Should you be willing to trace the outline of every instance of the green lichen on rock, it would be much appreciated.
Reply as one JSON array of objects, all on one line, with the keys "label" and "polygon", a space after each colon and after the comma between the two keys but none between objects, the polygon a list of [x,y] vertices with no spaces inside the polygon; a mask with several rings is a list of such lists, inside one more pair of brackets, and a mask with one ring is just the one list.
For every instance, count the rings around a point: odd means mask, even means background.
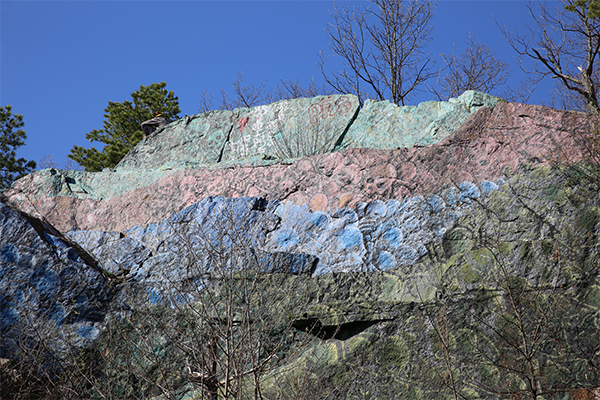
[{"label": "green lichen on rock", "polygon": [[576,222],[577,226],[584,230],[590,232],[594,232],[595,228],[600,221],[600,207],[586,207],[580,214]]},{"label": "green lichen on rock", "polygon": [[[411,288],[412,300],[407,300],[401,285],[393,286],[398,302],[388,303],[388,319],[368,327],[356,336],[369,335],[371,353],[347,351],[343,362],[350,363],[350,367],[337,366],[331,371],[337,382],[344,382],[340,398],[404,399],[451,398],[458,392],[462,397],[493,399],[501,392],[514,396],[526,396],[543,391],[542,398],[569,398],[570,388],[592,388],[600,385],[598,371],[583,368],[585,361],[597,363],[599,311],[598,267],[600,258],[597,236],[582,242],[576,231],[593,232],[596,226],[598,197],[592,189],[584,206],[576,199],[570,199],[562,206],[549,206],[546,201],[547,187],[564,187],[578,193],[588,182],[567,183],[570,171],[566,169],[525,169],[509,178],[496,195],[469,210],[432,253],[434,257],[426,257],[414,268],[398,267],[381,274],[393,276]],[[437,296],[419,298],[419,289],[431,286],[437,288]],[[330,382],[325,368],[320,371],[322,382]],[[343,341],[331,337],[331,342],[343,345]],[[337,302],[340,312],[349,309]],[[328,303],[330,299],[324,295],[319,301]],[[380,295],[390,299],[390,292]]]},{"label": "green lichen on rock", "polygon": [[[574,390],[600,387],[599,371],[589,367],[600,362],[600,285],[598,281],[600,254],[597,231],[600,201],[592,181],[570,179],[573,172],[568,168],[539,169],[523,166],[502,183],[494,194],[474,200],[441,239],[429,246],[425,255],[414,265],[399,265],[388,270],[329,274],[313,277],[278,274],[258,277],[253,281],[269,301],[262,313],[281,317],[299,331],[292,333],[275,324],[262,326],[270,340],[281,340],[276,357],[270,359],[258,381],[247,378],[240,387],[253,394],[255,382],[260,382],[262,396],[270,399],[315,398],[352,399],[444,399],[465,398],[496,399],[501,392],[509,398],[537,396],[546,399],[570,399]],[[157,359],[175,372],[181,370],[175,358],[177,335],[161,333],[161,329],[200,329],[193,319],[180,318],[177,324],[148,324],[146,338],[156,336],[152,341]],[[170,385],[191,398],[202,398],[201,386],[189,387],[177,373],[165,377],[161,384]],[[130,392],[135,389],[124,376],[113,374],[113,382],[125,379],[123,384]],[[98,350],[105,351],[108,337],[102,337]],[[139,373],[152,375],[150,362]],[[161,320],[176,321],[166,313]]]},{"label": "green lichen on rock", "polygon": [[415,106],[398,106],[387,101],[379,101],[367,100],[339,147],[343,148],[364,147],[368,148],[387,149],[428,145],[442,140],[458,129],[472,113],[483,107],[493,107],[503,100],[493,96],[474,91],[466,91],[463,95],[445,102],[428,101]]},{"label": "green lichen on rock", "polygon": [[[600,284],[598,280],[600,253],[596,232],[600,199],[587,181],[569,181],[570,169],[534,169],[525,167],[509,177],[495,195],[480,199],[469,208],[439,243],[434,243],[416,265],[399,265],[389,270],[324,275],[313,278],[289,277],[275,285],[265,283],[265,290],[275,290],[279,293],[302,293],[303,304],[291,316],[304,335],[315,337],[306,348],[300,348],[264,375],[263,392],[267,398],[290,399],[302,392],[305,398],[374,399],[442,399],[465,398],[496,399],[501,392],[507,396],[569,399],[573,390],[600,387],[600,375],[588,365],[597,365],[600,348]],[[575,198],[567,196],[560,207],[548,194],[549,187],[559,187],[579,195]]]}]

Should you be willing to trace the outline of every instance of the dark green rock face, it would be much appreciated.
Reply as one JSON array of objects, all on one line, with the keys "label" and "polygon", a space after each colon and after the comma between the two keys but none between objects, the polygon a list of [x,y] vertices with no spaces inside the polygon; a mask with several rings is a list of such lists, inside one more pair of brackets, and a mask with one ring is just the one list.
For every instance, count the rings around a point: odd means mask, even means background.
[{"label": "dark green rock face", "polygon": [[[274,274],[251,280],[261,299],[252,311],[264,344],[280,343],[277,359],[271,358],[258,382],[265,398],[414,399],[447,398],[518,398],[577,399],[594,392],[600,384],[597,366],[600,348],[600,281],[599,221],[595,220],[600,197],[596,180],[573,179],[584,166],[559,168],[526,164],[485,196],[473,197],[449,230],[427,245],[427,252],[414,263],[403,263],[388,269],[324,274],[317,276]],[[166,364],[173,391],[183,391],[191,398],[202,395],[200,386],[186,386],[186,372],[180,361],[193,355],[177,343],[200,334],[203,319],[184,305],[172,308],[138,308],[134,318],[152,326],[125,334],[121,354],[129,354],[149,341],[158,345],[158,362]],[[150,384],[134,386],[129,376],[122,384],[146,396],[159,393]],[[156,364],[149,362],[134,371],[140,377],[156,377]],[[98,353],[107,352],[108,330],[95,344]],[[256,384],[249,377],[238,389],[251,396]],[[156,326],[147,313],[160,312],[165,313]],[[110,370],[117,367],[107,357],[105,367]],[[112,327],[112,335],[123,335],[123,330]],[[223,294],[214,286],[216,298]],[[169,322],[178,319],[186,324]]]},{"label": "dark green rock face", "polygon": [[[599,224],[596,218],[600,181],[572,180],[581,166],[554,170],[542,166],[535,168],[524,166],[492,195],[472,207],[445,236],[443,243],[431,247],[429,255],[409,269],[400,267],[380,273],[319,276],[315,283],[319,290],[309,290],[311,300],[303,321],[336,333],[315,345],[320,349],[310,352],[314,364],[304,361],[313,374],[312,383],[321,385],[318,396],[334,393],[342,399],[512,398],[575,399],[592,397],[600,383],[598,370],[600,313],[598,306],[598,273],[600,269]],[[413,300],[401,300],[396,297],[406,287],[412,288]]]}]

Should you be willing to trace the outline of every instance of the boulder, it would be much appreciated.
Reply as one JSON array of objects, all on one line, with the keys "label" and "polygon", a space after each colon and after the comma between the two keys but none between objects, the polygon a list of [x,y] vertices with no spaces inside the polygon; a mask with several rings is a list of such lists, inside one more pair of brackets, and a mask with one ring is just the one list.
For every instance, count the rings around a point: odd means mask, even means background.
[{"label": "boulder", "polygon": [[43,344],[49,347],[60,345],[61,340],[81,345],[95,339],[99,333],[108,310],[113,288],[109,278],[90,255],[77,245],[61,235],[48,223],[20,213],[0,203],[0,334],[2,338],[0,349],[0,358],[11,358],[17,349],[28,345],[35,346],[40,337],[49,337],[51,342]]}]

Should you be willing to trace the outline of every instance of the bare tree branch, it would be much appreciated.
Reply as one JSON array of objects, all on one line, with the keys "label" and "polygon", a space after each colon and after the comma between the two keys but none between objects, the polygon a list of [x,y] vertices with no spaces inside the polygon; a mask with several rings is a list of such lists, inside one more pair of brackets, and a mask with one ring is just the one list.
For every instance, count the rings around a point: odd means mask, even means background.
[{"label": "bare tree branch", "polygon": [[[557,85],[567,91],[560,89],[554,93],[562,98],[562,105],[572,109],[581,109],[581,100],[570,104],[573,97],[565,94],[571,92],[584,101],[586,110],[593,113],[600,112],[597,93],[599,85],[597,66],[600,49],[600,21],[594,7],[598,4],[594,0],[563,0],[561,5],[552,13],[545,3],[541,3],[538,10],[531,3],[526,7],[535,24],[535,28],[528,28],[528,33],[524,35],[511,31],[505,27],[501,27],[503,34],[519,56],[522,68],[525,72],[542,77],[550,75],[558,81]],[[535,61],[533,68],[529,68],[523,63],[526,59]]]},{"label": "bare tree branch", "polygon": [[320,95],[328,95],[333,94],[333,90],[324,84],[323,86],[318,86],[315,82],[313,77],[305,88],[299,79],[291,80],[281,79],[279,85],[275,87],[269,87],[265,79],[260,86],[253,85],[246,85],[243,83],[244,75],[242,72],[238,72],[236,79],[232,82],[233,94],[231,98],[223,88],[221,91],[221,98],[220,103],[216,108],[214,105],[214,96],[207,91],[201,92],[199,111],[201,113],[207,112],[214,109],[223,110],[231,110],[242,107],[248,108],[272,103],[281,100],[305,97],[314,97]]},{"label": "bare tree branch", "polygon": [[[445,66],[440,72],[438,78],[436,87],[431,89],[435,96],[440,100],[446,100],[451,97],[457,97],[467,90],[477,90],[487,93],[491,93],[506,83],[511,71],[507,63],[503,61],[496,59],[494,50],[484,44],[476,42],[474,37],[470,36],[465,42],[468,46],[462,55],[456,56],[454,47],[452,54],[448,56],[441,53]],[[443,76],[442,71],[447,71]]]},{"label": "bare tree branch", "polygon": [[320,52],[318,65],[327,84],[338,92],[356,94],[362,103],[366,98],[387,99],[397,104],[405,105],[407,100],[418,91],[420,86],[433,76],[433,62],[424,49],[431,40],[431,23],[435,10],[436,2],[432,0],[372,0],[374,7],[348,8],[335,8],[331,15],[335,21],[327,27],[332,52],[341,58],[344,69],[328,74],[324,65],[330,58]]}]

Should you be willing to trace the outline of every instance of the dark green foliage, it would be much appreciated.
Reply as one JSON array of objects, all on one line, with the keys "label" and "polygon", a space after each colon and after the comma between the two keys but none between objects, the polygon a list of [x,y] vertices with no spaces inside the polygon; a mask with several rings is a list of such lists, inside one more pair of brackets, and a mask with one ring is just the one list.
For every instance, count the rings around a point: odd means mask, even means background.
[{"label": "dark green foliage", "polygon": [[179,108],[178,99],[173,92],[165,90],[166,82],[154,83],[148,86],[142,85],[139,90],[131,93],[132,101],[114,102],[110,101],[104,115],[105,119],[103,129],[90,131],[85,137],[91,142],[100,142],[105,144],[101,152],[94,147],[86,148],[79,146],[74,146],[68,157],[84,167],[86,171],[100,171],[104,168],[114,168],[127,152],[141,141],[144,135],[141,123],[152,118],[154,110],[161,112],[166,119],[172,121],[179,118],[178,114],[181,112]]},{"label": "dark green foliage", "polygon": [[5,106],[0,106],[0,127],[1,131],[0,142],[0,191],[8,187],[15,180],[33,171],[36,167],[35,161],[28,161],[23,158],[16,158],[16,149],[24,145],[27,137],[25,131],[19,128],[24,127],[23,116],[18,114],[12,114],[12,106],[9,105]]},{"label": "dark green foliage", "polygon": [[600,3],[596,0],[577,0],[570,4],[566,5],[565,8],[568,11],[574,12],[581,11],[587,11],[587,15],[591,18],[600,18]]}]

